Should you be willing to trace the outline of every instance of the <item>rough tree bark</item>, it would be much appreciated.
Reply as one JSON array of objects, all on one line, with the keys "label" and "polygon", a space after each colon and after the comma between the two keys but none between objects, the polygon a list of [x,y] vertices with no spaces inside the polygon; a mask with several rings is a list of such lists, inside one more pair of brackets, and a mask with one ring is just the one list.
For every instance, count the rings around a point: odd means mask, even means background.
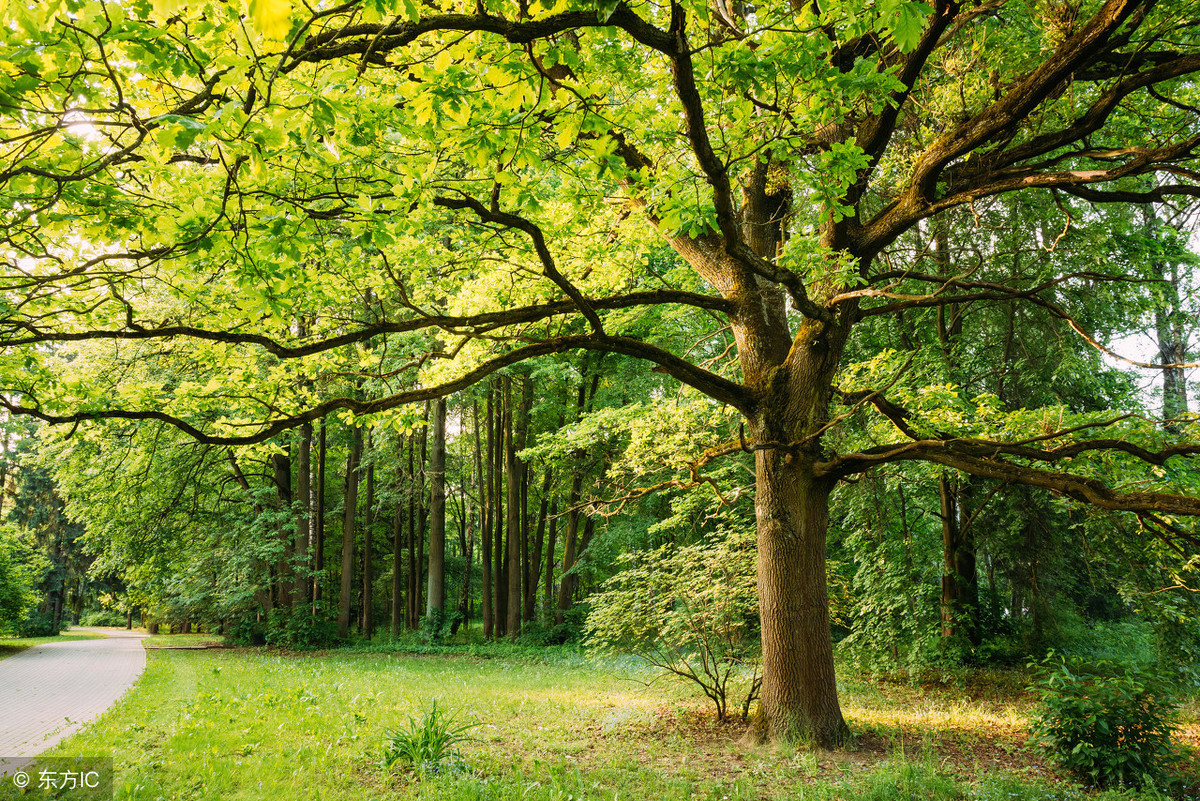
[{"label": "rough tree bark", "polygon": [[756,498],[758,590],[761,626],[763,679],[757,723],[759,734],[774,740],[801,738],[826,748],[842,744],[850,733],[841,712],[836,690],[826,575],[826,544],[829,498],[834,483],[814,476],[812,466],[821,459],[818,448],[774,445],[768,443],[815,442],[814,434],[824,425],[831,374],[841,345],[835,332],[813,330],[812,346],[795,354],[802,357],[790,371],[773,373],[773,402],[760,404],[761,413],[749,421],[756,445]]},{"label": "rough tree bark", "polygon": [[362,435],[359,429],[352,427],[350,449],[347,459],[345,483],[340,586],[338,624],[338,635],[343,638],[348,637],[351,618],[351,607],[355,561],[355,522],[358,498],[359,468],[362,452]]},{"label": "rough tree bark", "polygon": [[492,573],[494,589],[494,637],[505,636],[507,624],[507,563],[504,533],[506,524],[505,509],[504,447],[506,423],[510,418],[506,415],[502,388],[497,386],[495,394],[493,451],[490,457],[493,474],[494,505],[493,520]]},{"label": "rough tree bark", "polygon": [[444,594],[445,534],[446,512],[445,473],[446,451],[446,402],[443,397],[434,402],[431,424],[432,441],[430,469],[431,501],[428,564],[428,582],[426,615],[432,624],[435,614],[444,615],[445,609]]},{"label": "rough tree bark", "polygon": [[[532,552],[528,555],[529,573],[525,592],[524,615],[526,620],[533,620],[535,616],[535,606],[542,574],[542,557],[545,544],[547,522],[552,482],[552,469],[548,466],[542,480],[535,534],[533,541]],[[549,610],[548,606],[543,609],[543,616]]]},{"label": "rough tree bark", "polygon": [[314,603],[314,614],[316,604],[323,599],[325,571],[325,520],[326,494],[325,481],[327,446],[327,430],[326,421],[322,419],[319,427],[318,446],[317,482],[313,526],[314,538],[313,547],[314,557],[312,595]]},{"label": "rough tree bark", "polygon": [[[282,545],[282,554],[276,569],[277,584],[275,591],[279,606],[287,610],[291,609],[292,599],[291,590],[295,581],[291,563],[294,552],[294,540],[288,537],[285,526],[281,525],[279,535]],[[291,510],[293,499],[290,450],[286,450],[281,454],[273,454],[271,459],[273,480],[278,504],[281,509]]]},{"label": "rough tree bark", "polygon": [[[394,636],[400,632],[404,620],[403,599],[403,582],[404,514],[405,505],[402,496],[397,498],[392,521],[392,574],[390,631]],[[399,492],[403,486],[403,437],[400,436],[397,445],[397,486]]]},{"label": "rough tree bark", "polygon": [[406,537],[407,555],[406,592],[406,626],[410,629],[415,629],[417,625],[418,610],[417,605],[417,583],[418,579],[417,564],[417,497],[415,456],[416,452],[415,434],[410,434],[408,440],[408,463],[406,499],[407,503],[407,532]]},{"label": "rough tree bark", "polygon": [[[373,599],[374,569],[374,536],[375,514],[374,510],[375,494],[375,473],[373,459],[368,465],[366,472],[366,491],[365,495],[362,555],[362,577],[361,594],[360,631],[363,637],[370,639],[374,634]],[[372,448],[372,436],[368,433],[366,448],[369,453]]]},{"label": "rough tree bark", "polygon": [[520,502],[521,492],[521,469],[514,440],[514,420],[520,420],[519,410],[515,415],[512,403],[512,379],[506,375],[503,382],[504,407],[504,464],[506,479],[507,504],[505,553],[506,557],[506,635],[513,640],[520,634],[521,620],[521,571],[520,550],[522,515]]},{"label": "rough tree bark", "polygon": [[[1191,321],[1182,306],[1180,263],[1177,259],[1166,260],[1156,251],[1150,263],[1151,275],[1157,280],[1156,293],[1158,301],[1154,306],[1155,336],[1163,378],[1162,417],[1171,431],[1178,431],[1176,421],[1188,412],[1187,383],[1185,370],[1181,365],[1187,361],[1187,324]],[[1146,204],[1141,207],[1146,239],[1153,244],[1159,241],[1159,229],[1166,224],[1159,220],[1152,205]]]},{"label": "rough tree bark", "polygon": [[295,578],[294,587],[294,602],[298,605],[307,605],[310,600],[312,569],[310,552],[312,535],[312,500],[311,443],[313,432],[311,423],[307,423],[299,428],[299,443],[297,463],[297,494],[299,498],[299,505],[296,512],[297,524],[294,565]]},{"label": "rough tree bark", "polygon": [[[480,491],[483,495],[483,506],[481,512],[481,541],[482,547],[481,560],[482,582],[481,615],[483,619],[484,638],[491,639],[494,635],[495,621],[493,603],[492,533],[494,509],[494,472],[491,465],[491,455],[493,451],[494,427],[494,386],[488,381],[485,410],[487,462],[485,467],[480,448],[480,434],[477,410],[475,418],[476,468],[479,477]],[[486,469],[486,480],[481,476]]]}]

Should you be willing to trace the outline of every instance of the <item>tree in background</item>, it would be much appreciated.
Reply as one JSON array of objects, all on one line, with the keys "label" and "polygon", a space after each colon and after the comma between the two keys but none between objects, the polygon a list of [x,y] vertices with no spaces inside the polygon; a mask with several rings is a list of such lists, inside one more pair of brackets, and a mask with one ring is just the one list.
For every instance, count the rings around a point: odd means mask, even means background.
[{"label": "tree in background", "polygon": [[86,551],[82,540],[84,529],[66,513],[65,504],[51,473],[37,458],[35,428],[27,427],[14,449],[14,491],[7,517],[24,535],[26,546],[38,553],[41,569],[34,578],[34,589],[39,602],[38,607],[20,627],[22,634],[29,636],[55,635],[72,622],[78,622],[88,593],[89,569],[92,559]]},{"label": "tree in background", "polygon": [[45,570],[44,558],[33,549],[19,531],[10,526],[0,527],[0,634],[5,635],[18,632],[26,622],[28,613],[33,609],[39,600],[34,588],[36,576]]}]

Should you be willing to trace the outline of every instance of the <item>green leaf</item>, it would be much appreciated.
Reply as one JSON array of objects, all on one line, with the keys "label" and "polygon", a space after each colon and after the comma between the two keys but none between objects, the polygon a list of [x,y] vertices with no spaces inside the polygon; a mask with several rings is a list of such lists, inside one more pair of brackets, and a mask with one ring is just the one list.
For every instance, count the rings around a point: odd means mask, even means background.
[{"label": "green leaf", "polygon": [[923,3],[916,2],[904,3],[899,9],[892,28],[894,40],[902,52],[907,53],[912,51],[919,43],[925,27],[925,19],[932,9]]}]

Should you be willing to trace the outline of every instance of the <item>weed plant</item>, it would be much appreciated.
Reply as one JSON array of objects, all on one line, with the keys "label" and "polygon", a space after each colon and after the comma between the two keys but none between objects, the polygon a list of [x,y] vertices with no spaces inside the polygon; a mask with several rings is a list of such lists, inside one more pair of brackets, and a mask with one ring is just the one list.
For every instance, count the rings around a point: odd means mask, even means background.
[{"label": "weed plant", "polygon": [[385,734],[381,765],[385,771],[392,772],[402,768],[411,770],[422,776],[453,772],[461,772],[467,770],[457,746],[471,738],[464,734],[478,724],[457,724],[452,715],[439,710],[435,699],[430,710],[419,720],[410,716],[408,730],[390,730]]}]

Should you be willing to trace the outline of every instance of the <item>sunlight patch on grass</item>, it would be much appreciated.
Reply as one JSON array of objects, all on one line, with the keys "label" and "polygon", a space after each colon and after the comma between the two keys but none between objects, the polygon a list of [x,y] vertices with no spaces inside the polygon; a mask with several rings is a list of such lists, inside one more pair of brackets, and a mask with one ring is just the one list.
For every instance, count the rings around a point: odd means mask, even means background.
[{"label": "sunlight patch on grass", "polygon": [[1022,699],[1005,702],[991,700],[983,701],[965,697],[964,693],[953,688],[939,688],[928,690],[918,687],[895,685],[884,685],[859,693],[847,693],[842,710],[855,731],[872,731],[883,735],[904,733],[959,734],[967,733],[978,736],[1008,736],[1027,728],[1032,708],[1028,700]]}]

